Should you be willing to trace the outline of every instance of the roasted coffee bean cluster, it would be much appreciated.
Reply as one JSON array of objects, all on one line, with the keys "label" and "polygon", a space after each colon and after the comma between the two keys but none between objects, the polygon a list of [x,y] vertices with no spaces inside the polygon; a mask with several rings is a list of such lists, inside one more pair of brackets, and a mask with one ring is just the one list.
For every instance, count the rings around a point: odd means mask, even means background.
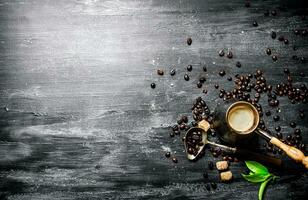
[{"label": "roasted coffee bean cluster", "polygon": [[170,137],[174,137],[176,135],[180,135],[180,131],[185,131],[183,130],[187,131],[190,127],[191,126],[187,124],[188,122],[188,117],[184,115],[182,116],[180,116],[177,121],[177,124],[173,125],[172,128],[172,132],[170,132]]},{"label": "roasted coffee bean cluster", "polygon": [[292,104],[294,104],[297,102],[301,102],[305,104],[307,103],[308,99],[308,92],[307,88],[305,84],[301,84],[299,85],[301,86],[297,87],[292,84],[293,80],[288,69],[285,69],[284,71],[287,75],[287,81],[284,83],[277,84],[273,92],[277,95],[280,96],[288,96],[288,97]]},{"label": "roasted coffee bean cluster", "polygon": [[202,120],[203,119],[207,120],[210,124],[212,122],[213,118],[211,114],[210,110],[205,101],[200,97],[197,97],[195,101],[191,109],[192,109],[192,111],[193,119],[197,122]]},{"label": "roasted coffee bean cluster", "polygon": [[198,152],[200,149],[204,144],[202,142],[202,132],[198,130],[196,131],[192,131],[187,133],[186,138],[186,143],[187,153],[191,154],[195,156],[197,156]]}]

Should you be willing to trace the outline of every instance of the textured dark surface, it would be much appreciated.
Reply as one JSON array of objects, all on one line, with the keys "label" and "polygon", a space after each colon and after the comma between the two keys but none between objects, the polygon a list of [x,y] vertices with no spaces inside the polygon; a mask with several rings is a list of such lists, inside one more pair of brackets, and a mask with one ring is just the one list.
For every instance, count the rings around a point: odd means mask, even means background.
[{"label": "textured dark surface", "polygon": [[[244,7],[245,1],[207,0],[191,0],[173,1],[113,0],[109,1],[89,0],[62,1],[42,0],[0,0],[0,104],[2,108],[0,112],[0,199],[228,199],[257,199],[258,185],[248,183],[241,178],[240,173],[246,170],[242,162],[232,164],[231,169],[234,174],[234,181],[230,184],[219,183],[216,190],[207,191],[202,173],[208,171],[210,180],[218,182],[218,172],[208,170],[207,161],[215,159],[207,152],[204,158],[195,163],[189,162],[185,157],[180,137],[170,138],[168,125],[175,123],[178,115],[189,114],[194,98],[202,95],[212,110],[220,100],[213,85],[217,83],[230,90],[231,86],[226,77],[234,74],[254,72],[258,68],[263,70],[268,82],[276,84],[285,79],[283,68],[288,66],[293,76],[294,84],[307,83],[308,65],[291,59],[292,55],[308,57],[308,36],[294,36],[293,28],[308,28],[308,19],[302,20],[300,16],[307,11],[303,1],[253,1],[250,8]],[[278,173],[282,178],[274,185],[270,185],[266,194],[266,199],[304,199],[308,189],[307,172],[298,176],[283,171]],[[297,112],[302,107],[308,116],[307,104],[291,104],[285,96],[281,100],[281,122],[273,122],[272,117],[263,117],[269,129],[274,130],[275,125],[280,124],[284,136],[293,131],[288,124],[294,120],[303,132],[303,140],[307,145],[307,117],[301,121]],[[289,46],[270,38],[270,34],[272,30],[289,38]],[[205,96],[196,86],[197,78],[206,73],[207,80],[203,87],[209,90]],[[174,65],[178,72],[173,78],[167,73],[162,78],[155,74],[158,67],[169,71]],[[235,55],[233,59],[218,57],[219,49],[231,49]],[[168,149],[177,155],[179,161],[176,165],[163,156]],[[183,76],[188,64],[193,65],[190,82],[183,81]],[[264,52],[268,46],[279,56],[276,63]],[[277,16],[264,17],[265,9],[277,9]],[[220,78],[217,73],[224,68],[227,76]],[[192,37],[192,46],[186,44],[186,37]],[[202,72],[203,63],[208,66],[208,73]],[[237,60],[243,64],[241,68],[234,67]],[[156,82],[156,89],[150,89],[150,82]],[[259,27],[252,27],[253,20],[257,20]],[[298,76],[301,71],[306,73],[305,77]],[[295,44],[299,50],[292,50]],[[260,146],[265,142],[260,139]]]}]

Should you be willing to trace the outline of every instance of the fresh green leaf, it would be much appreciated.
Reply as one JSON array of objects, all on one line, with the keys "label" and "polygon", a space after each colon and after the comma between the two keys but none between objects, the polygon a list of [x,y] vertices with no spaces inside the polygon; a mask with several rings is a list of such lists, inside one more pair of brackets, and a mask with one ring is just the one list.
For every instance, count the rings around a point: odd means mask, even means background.
[{"label": "fresh green leaf", "polygon": [[259,193],[258,194],[259,200],[262,200],[263,198],[265,189],[267,185],[273,178],[272,175],[271,177],[267,179],[267,180],[262,183],[259,189]]},{"label": "fresh green leaf", "polygon": [[272,175],[270,174],[265,175],[263,174],[259,174],[253,173],[255,174],[251,174],[247,175],[243,174],[242,175],[247,181],[255,183],[262,182],[269,178]]},{"label": "fresh green leaf", "polygon": [[254,161],[245,161],[247,167],[253,172],[257,174],[264,174],[262,175],[266,174],[265,175],[269,174],[268,169],[266,167],[259,163]]}]

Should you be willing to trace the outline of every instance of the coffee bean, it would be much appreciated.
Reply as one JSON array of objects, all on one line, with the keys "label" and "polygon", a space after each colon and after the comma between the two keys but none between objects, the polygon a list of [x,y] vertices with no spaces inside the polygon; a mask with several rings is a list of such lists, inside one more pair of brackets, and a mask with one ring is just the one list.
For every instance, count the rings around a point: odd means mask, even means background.
[{"label": "coffee bean", "polygon": [[299,115],[301,119],[304,119],[305,118],[305,114],[304,113],[300,113]]},{"label": "coffee bean", "polygon": [[278,40],[282,42],[283,40],[284,42],[284,35],[283,37],[282,35],[278,37]]},{"label": "coffee bean", "polygon": [[171,69],[170,71],[170,75],[173,76],[176,74],[176,70],[175,69]]},{"label": "coffee bean", "polygon": [[173,125],[172,128],[173,131],[177,131],[179,129],[178,125]]},{"label": "coffee bean", "polygon": [[178,163],[178,159],[176,157],[172,157],[172,161],[175,163]]},{"label": "coffee bean", "polygon": [[277,15],[277,11],[276,10],[272,10],[271,13],[272,16],[276,16]]},{"label": "coffee bean", "polygon": [[184,115],[181,117],[181,118],[184,123],[187,123],[188,121],[188,117]]},{"label": "coffee bean", "polygon": [[187,44],[190,45],[192,44],[192,40],[189,36],[189,38],[187,38]]},{"label": "coffee bean", "polygon": [[300,33],[301,32],[297,29],[295,29],[294,32],[295,35],[299,35]]},{"label": "coffee bean", "polygon": [[187,67],[187,71],[190,71],[188,72],[192,71],[193,68],[192,65],[188,65]]},{"label": "coffee bean", "polygon": [[232,77],[230,75],[227,79],[228,81],[232,81]]},{"label": "coffee bean", "polygon": [[219,73],[220,76],[224,76],[226,74],[224,70],[221,70]]},{"label": "coffee bean", "polygon": [[259,26],[258,25],[257,21],[253,21],[252,25],[255,27]]},{"label": "coffee bean", "polygon": [[266,50],[267,55],[271,55],[271,50],[272,49],[268,48]]},{"label": "coffee bean", "polygon": [[170,132],[169,136],[170,134],[170,137],[174,137],[175,135],[175,133],[174,132]]},{"label": "coffee bean", "polygon": [[279,121],[280,119],[281,118],[277,115],[276,115],[273,117],[274,121]]},{"label": "coffee bean", "polygon": [[175,135],[179,135],[180,133],[181,132],[177,130],[175,131],[174,132]]},{"label": "coffee bean", "polygon": [[231,59],[233,57],[233,53],[230,51],[228,51],[227,54],[227,58]]},{"label": "coffee bean", "polygon": [[164,76],[164,71],[162,69],[158,69],[157,72],[157,74],[162,76],[163,74]]},{"label": "coffee bean", "polygon": [[284,68],[284,73],[286,74],[290,74],[290,72],[288,68]]},{"label": "coffee bean", "polygon": [[206,90],[205,88],[203,91],[204,94],[207,94],[208,92],[207,88]]},{"label": "coffee bean", "polygon": [[276,32],[272,31],[271,34],[272,39],[275,39],[277,35]]},{"label": "coffee bean", "polygon": [[236,67],[240,68],[241,66],[241,64],[238,60],[236,63]]},{"label": "coffee bean", "polygon": [[280,132],[281,131],[281,127],[280,126],[276,126],[278,127],[275,127],[275,131]]},{"label": "coffee bean", "polygon": [[224,50],[220,50],[219,53],[220,58],[221,57],[224,56]]},{"label": "coffee bean", "polygon": [[204,77],[202,77],[198,80],[202,83],[204,83],[206,80],[206,78]]},{"label": "coffee bean", "polygon": [[306,36],[307,34],[307,30],[302,30],[301,34],[302,36]]},{"label": "coffee bean", "polygon": [[300,60],[302,63],[305,63],[306,61],[305,57],[301,57]]},{"label": "coffee bean", "polygon": [[296,135],[300,135],[302,133],[301,129],[295,129],[294,134]]},{"label": "coffee bean", "polygon": [[215,89],[218,89],[220,87],[218,86],[220,85],[216,84],[214,85]]},{"label": "coffee bean", "polygon": [[296,123],[295,122],[291,122],[290,125],[293,129],[294,128],[296,127]]},{"label": "coffee bean", "polygon": [[199,80],[197,83],[197,87],[200,88],[202,87],[202,84]]},{"label": "coffee bean", "polygon": [[267,10],[264,12],[264,16],[269,16],[270,13],[269,10]]},{"label": "coffee bean", "polygon": [[288,39],[284,39],[284,44],[289,44],[289,43]]},{"label": "coffee bean", "polygon": [[156,84],[155,83],[151,83],[151,87],[153,90],[156,86]]},{"label": "coffee bean", "polygon": [[273,55],[272,58],[273,61],[277,61],[278,57],[275,55]]},{"label": "coffee bean", "polygon": [[171,153],[170,152],[166,152],[165,155],[165,157],[169,158],[171,155]]},{"label": "coffee bean", "polygon": [[269,111],[266,111],[265,115],[268,116],[272,115],[271,114],[271,111],[267,110]]},{"label": "coffee bean", "polygon": [[184,80],[189,81],[190,78],[188,74],[185,74],[184,76]]},{"label": "coffee bean", "polygon": [[203,71],[206,72],[207,72],[207,68],[205,64],[203,67]]},{"label": "coffee bean", "polygon": [[276,135],[278,139],[282,139],[282,135],[279,131]]}]

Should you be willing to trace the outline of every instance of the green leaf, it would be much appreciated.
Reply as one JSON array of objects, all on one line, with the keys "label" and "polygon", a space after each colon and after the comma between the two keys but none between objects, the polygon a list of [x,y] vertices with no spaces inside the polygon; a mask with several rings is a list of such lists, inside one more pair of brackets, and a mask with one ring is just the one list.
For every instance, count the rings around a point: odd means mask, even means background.
[{"label": "green leaf", "polygon": [[247,175],[243,174],[242,175],[247,181],[255,183],[262,182],[269,178],[272,175],[270,174],[265,175],[263,174],[259,174],[253,173],[255,174],[251,174]]},{"label": "green leaf", "polygon": [[258,194],[259,200],[262,200],[263,198],[265,189],[267,185],[273,178],[272,175],[271,177],[267,179],[267,180],[262,183],[259,189],[259,193]]},{"label": "green leaf", "polygon": [[269,174],[268,169],[266,167],[259,163],[254,161],[245,161],[247,167],[253,172],[257,174],[261,174],[265,175]]}]

